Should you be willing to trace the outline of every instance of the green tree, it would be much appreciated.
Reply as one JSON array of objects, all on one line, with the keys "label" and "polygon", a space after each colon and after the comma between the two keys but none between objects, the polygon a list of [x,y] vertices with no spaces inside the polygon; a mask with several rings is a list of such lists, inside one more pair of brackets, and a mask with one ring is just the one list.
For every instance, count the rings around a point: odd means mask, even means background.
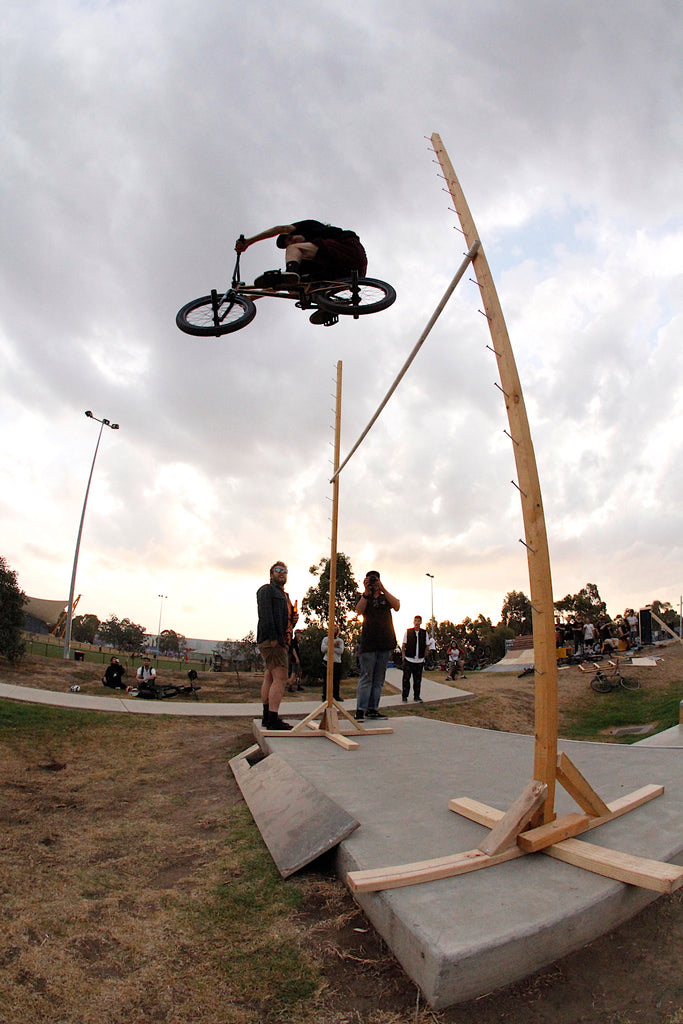
[{"label": "green tree", "polygon": [[86,614],[75,616],[72,621],[72,637],[76,642],[83,643],[94,643],[94,639],[100,625],[100,621],[98,617],[90,612]]},{"label": "green tree", "polygon": [[651,604],[651,611],[669,626],[673,630],[677,630],[679,626],[679,613],[673,607],[670,602],[662,602],[658,600],[654,600]]},{"label": "green tree", "polygon": [[10,568],[4,557],[0,556],[0,654],[11,663],[19,660],[24,654],[25,646],[22,640],[22,632],[24,624],[24,606],[27,602],[27,598],[24,592],[19,587],[16,572]]},{"label": "green tree", "polygon": [[512,630],[515,635],[529,635],[532,631],[532,608],[530,600],[522,591],[512,591],[507,593],[502,607],[500,624]]},{"label": "green tree", "polygon": [[555,601],[555,607],[558,612],[566,617],[574,616],[580,622],[596,621],[600,616],[607,615],[606,603],[601,599],[597,586],[588,582],[584,588],[574,595],[567,595],[559,601]]},{"label": "green tree", "polygon": [[143,649],[146,632],[146,627],[134,623],[127,618],[120,620],[113,614],[109,619],[101,623],[98,632],[103,643],[116,649],[133,653],[139,652]]},{"label": "green tree", "polygon": [[[325,627],[328,621],[330,580],[330,558],[323,558],[320,562],[308,568],[312,576],[319,577],[318,583],[307,591],[301,605],[305,622],[309,625],[315,624]],[[336,573],[336,599],[335,606],[336,620],[343,632],[345,630],[347,619],[355,613],[355,608],[358,598],[358,585],[355,579],[349,557],[338,551]]]},{"label": "green tree", "polygon": [[[326,668],[321,649],[322,638],[328,635],[327,627],[311,623],[305,629],[296,631],[300,658],[304,679],[309,681],[322,680],[326,677]],[[342,678],[357,674],[355,654],[355,646],[360,633],[361,624],[359,620],[352,620],[342,632],[342,637],[344,641],[344,651],[342,657]]]},{"label": "green tree", "polygon": [[158,639],[158,648],[160,653],[179,656],[184,652],[186,644],[186,638],[181,634],[179,634],[173,630],[168,629],[162,631]]},{"label": "green tree", "polygon": [[434,633],[434,638],[436,642],[438,652],[443,654],[449,645],[451,640],[455,638],[458,642],[462,642],[459,627],[449,620],[445,620],[435,624]]}]

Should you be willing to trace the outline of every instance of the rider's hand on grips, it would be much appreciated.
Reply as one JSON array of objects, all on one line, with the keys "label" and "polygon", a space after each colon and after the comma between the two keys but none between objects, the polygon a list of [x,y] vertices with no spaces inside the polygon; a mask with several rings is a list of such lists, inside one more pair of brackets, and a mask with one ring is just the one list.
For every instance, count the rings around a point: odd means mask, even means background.
[{"label": "rider's hand on grips", "polygon": [[236,240],[235,245],[235,251],[239,253],[243,253],[248,247],[248,243],[243,234]]}]

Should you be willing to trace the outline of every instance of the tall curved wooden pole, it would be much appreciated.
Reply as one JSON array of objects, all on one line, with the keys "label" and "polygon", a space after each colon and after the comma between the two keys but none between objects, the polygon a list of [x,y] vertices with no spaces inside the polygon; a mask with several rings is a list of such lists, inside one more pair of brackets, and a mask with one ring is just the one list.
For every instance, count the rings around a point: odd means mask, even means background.
[{"label": "tall curved wooden pole", "polygon": [[[526,410],[511,344],[501,308],[483,248],[479,247],[473,260],[473,267],[481,293],[500,376],[500,384],[505,400],[521,498],[531,595],[535,670],[535,743],[534,778],[548,786],[547,798],[538,818],[545,823],[553,820],[557,754],[558,712],[557,707],[557,670],[553,597],[549,554],[539,478]],[[469,249],[478,239],[478,234],[464,195],[439,135],[431,135],[431,142],[442,170]]]}]

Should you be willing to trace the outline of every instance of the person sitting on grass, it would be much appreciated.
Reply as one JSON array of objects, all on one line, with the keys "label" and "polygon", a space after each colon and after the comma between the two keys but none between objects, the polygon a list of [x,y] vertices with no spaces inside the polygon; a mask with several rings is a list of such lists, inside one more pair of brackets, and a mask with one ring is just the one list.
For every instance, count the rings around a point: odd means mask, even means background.
[{"label": "person sitting on grass", "polygon": [[120,663],[117,657],[113,656],[110,660],[110,664],[105,671],[102,681],[103,685],[111,688],[125,690],[126,687],[122,680],[126,670]]},{"label": "person sitting on grass", "polygon": [[138,694],[141,697],[153,698],[157,697],[156,674],[156,670],[151,664],[149,656],[144,656],[142,665],[138,669],[136,675]]}]

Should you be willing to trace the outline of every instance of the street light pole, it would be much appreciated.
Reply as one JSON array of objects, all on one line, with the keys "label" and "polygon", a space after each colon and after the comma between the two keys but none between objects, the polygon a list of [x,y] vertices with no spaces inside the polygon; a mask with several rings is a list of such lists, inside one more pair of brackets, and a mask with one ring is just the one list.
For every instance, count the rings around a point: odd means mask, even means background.
[{"label": "street light pole", "polygon": [[90,470],[82,511],[77,538],[67,610],[67,617],[65,629],[65,636],[63,658],[68,661],[70,654],[70,648],[74,593],[80,546],[89,492],[103,429],[105,425],[114,431],[119,429],[119,424],[113,424],[107,419],[99,419],[90,411],[86,411],[85,416],[101,424]]},{"label": "street light pole", "polygon": [[435,625],[434,612],[434,594],[433,587],[434,575],[428,572],[424,574],[430,578],[431,598],[431,624],[432,628],[431,630],[432,638],[434,638],[434,629]]},{"label": "street light pole", "polygon": [[163,601],[169,596],[161,594],[157,594],[160,599],[160,609],[158,630],[157,639],[157,650],[160,654],[160,645],[161,623],[162,619]]}]

